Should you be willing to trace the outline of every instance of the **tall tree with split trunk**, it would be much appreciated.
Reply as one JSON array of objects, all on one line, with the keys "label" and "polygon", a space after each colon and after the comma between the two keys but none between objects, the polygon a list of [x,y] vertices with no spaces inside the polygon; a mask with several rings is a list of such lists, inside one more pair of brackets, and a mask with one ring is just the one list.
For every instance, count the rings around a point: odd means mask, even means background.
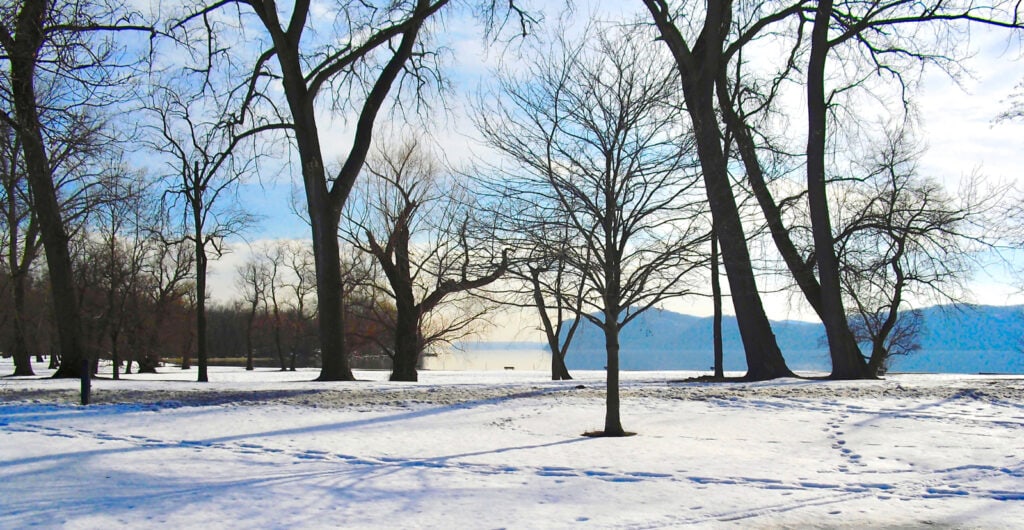
[{"label": "tall tree with split trunk", "polygon": [[3,91],[9,95],[12,112],[0,114],[0,118],[15,129],[20,141],[24,159],[26,177],[30,186],[51,282],[51,294],[62,362],[53,377],[80,377],[81,360],[88,358],[82,343],[78,302],[74,284],[67,225],[60,206],[52,161],[41,116],[42,102],[38,86],[41,78],[64,89],[58,112],[86,107],[102,107],[113,103],[123,81],[124,65],[133,63],[118,45],[115,37],[122,31],[151,32],[151,28],[140,23],[140,17],[124,6],[98,0],[57,1],[22,0],[0,4],[0,65],[5,71]]},{"label": "tall tree with split trunk", "polygon": [[[424,45],[426,23],[449,5],[450,0],[421,0],[341,2],[332,12],[333,20],[316,20],[310,0],[295,1],[289,13],[282,12],[273,0],[228,0],[205,5],[184,16],[176,27],[181,31],[205,34],[185,36],[184,40],[211,42],[217,38],[214,20],[225,7],[234,8],[248,36],[255,29],[262,49],[250,63],[247,80],[238,90],[236,117],[243,119],[254,117],[253,110],[262,105],[288,123],[303,182],[316,262],[319,334],[322,365],[319,380],[353,380],[345,345],[343,319],[343,288],[338,231],[342,209],[362,169],[373,137],[376,121],[394,89],[405,89],[417,103],[426,103],[419,95],[440,81],[435,52]],[[327,107],[355,115],[353,133],[344,150],[342,167],[332,174],[326,170],[319,111]],[[489,29],[494,29],[510,16],[524,23],[530,19],[511,0],[504,8],[493,2],[479,2]],[[203,46],[217,56],[226,49],[221,43]],[[278,93],[283,94],[284,105],[277,105]]]},{"label": "tall tree with split trunk", "polygon": [[868,376],[867,364],[861,356],[854,337],[848,324],[840,288],[839,267],[833,244],[833,236],[826,189],[825,157],[826,153],[826,124],[827,104],[825,94],[825,69],[832,10],[832,0],[821,0],[818,4],[811,36],[811,47],[808,63],[807,94],[808,127],[807,146],[807,198],[814,243],[815,257],[819,276],[821,315],[830,347],[832,362],[832,377],[838,379],[860,379]]},{"label": "tall tree with split trunk", "polygon": [[[672,55],[696,142],[704,183],[724,266],[748,366],[746,380],[762,380],[792,375],[778,346],[759,293],[743,226],[728,172],[728,162],[722,142],[723,134],[718,117],[716,102],[716,83],[722,70],[727,67],[726,47],[733,25],[731,1],[707,2],[702,23],[691,13],[679,13],[672,9],[666,0],[643,0],[660,37]],[[696,37],[687,37],[678,24],[684,22],[695,26]]]}]

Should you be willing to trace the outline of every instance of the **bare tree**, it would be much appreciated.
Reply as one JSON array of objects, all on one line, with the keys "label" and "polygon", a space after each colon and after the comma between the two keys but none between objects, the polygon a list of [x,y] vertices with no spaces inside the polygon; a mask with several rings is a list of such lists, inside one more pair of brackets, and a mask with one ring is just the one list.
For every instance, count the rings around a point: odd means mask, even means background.
[{"label": "bare tree", "polygon": [[[286,346],[284,334],[286,334],[288,306],[285,272],[287,268],[289,247],[281,242],[276,243],[263,249],[262,261],[265,265],[265,286],[263,302],[271,320],[274,347],[279,361],[281,371],[288,371],[288,363],[285,353]],[[294,352],[294,348],[289,342],[286,348]]]},{"label": "bare tree", "polygon": [[[150,205],[156,209],[152,218],[153,223],[149,230],[148,242],[150,249],[144,269],[144,286],[145,306],[150,308],[144,325],[147,332],[143,338],[137,356],[141,371],[145,368],[153,372],[163,353],[170,353],[166,350],[184,339],[190,342],[193,335],[192,326],[180,327],[184,307],[192,307],[188,313],[194,315],[194,304],[186,302],[195,288],[193,283],[194,247],[183,237],[179,237],[181,227],[172,221],[171,214],[166,207],[166,203],[161,196]],[[181,368],[188,369],[188,356],[182,352]]]},{"label": "bare tree", "polygon": [[885,373],[891,355],[907,354],[917,349],[915,338],[921,327],[920,314],[907,310],[915,301],[934,300],[940,302],[962,303],[966,298],[966,282],[975,267],[971,255],[990,248],[995,241],[987,227],[1006,190],[1002,188],[987,189],[976,179],[966,180],[953,196],[938,181],[921,176],[917,165],[923,152],[909,137],[909,131],[904,128],[890,135],[879,151],[858,164],[857,173],[864,176],[839,188],[842,198],[834,216],[839,222],[836,246],[844,295],[852,308],[852,327],[858,339],[871,347],[866,361],[872,377]]},{"label": "bare tree", "polygon": [[[54,174],[54,185],[64,223],[70,238],[83,230],[90,216],[99,209],[118,201],[109,187],[116,179],[119,150],[107,133],[109,127],[104,119],[93,117],[90,113],[56,112],[58,95],[48,91],[41,116],[46,127],[47,148]],[[2,219],[0,223],[5,229],[4,262],[10,281],[13,313],[11,350],[15,355],[16,373],[26,375],[32,372],[25,334],[28,324],[26,310],[26,289],[42,248],[40,228],[32,191],[28,185],[19,137],[6,121],[0,121],[0,132],[3,136],[2,186],[0,190]],[[79,233],[76,237],[87,237],[86,233]],[[59,359],[59,354],[50,359]]]},{"label": "bare tree", "polygon": [[[523,210],[535,206],[513,190],[499,190],[497,196],[487,190],[491,185],[485,180],[478,193],[478,198],[481,226],[477,229],[512,252],[506,279],[484,289],[485,294],[503,306],[522,311],[536,311],[551,357],[551,380],[572,380],[565,359],[580,324],[586,320],[582,316],[586,283],[582,275],[568,262],[565,248],[572,244],[572,231],[568,219],[550,222],[545,226],[538,226],[533,215],[523,215]],[[487,173],[487,169],[474,169],[473,172]]]},{"label": "bare tree", "polygon": [[146,236],[151,223],[144,217],[149,210],[144,206],[149,198],[147,184],[140,175],[119,175],[112,179],[106,192],[117,199],[106,201],[93,211],[91,225],[94,229],[92,246],[100,265],[98,286],[102,291],[103,307],[98,328],[105,331],[113,368],[113,378],[118,380],[121,360],[119,348],[129,323],[141,308],[137,304],[143,285],[145,264],[151,247]]},{"label": "bare tree", "polygon": [[10,342],[5,346],[5,352],[12,355],[15,367],[14,376],[34,376],[28,342],[28,330],[27,291],[33,264],[41,249],[38,223],[31,207],[31,199],[25,180],[20,148],[13,130],[6,122],[0,122],[0,171],[2,202],[0,209],[2,213],[4,252],[4,291],[10,301],[8,305],[11,328]]},{"label": "bare tree", "polygon": [[356,247],[373,256],[386,281],[386,294],[395,303],[394,344],[390,352],[393,359],[392,381],[417,381],[417,366],[426,349],[434,343],[446,341],[468,329],[483,313],[472,307],[472,298],[458,298],[459,314],[444,310],[443,302],[450,306],[454,298],[492,283],[505,273],[508,262],[485,241],[475,240],[470,232],[471,216],[467,192],[443,174],[430,153],[416,140],[407,140],[389,148],[381,147],[367,163],[365,187],[357,188],[360,196],[346,211],[347,226],[343,230],[345,239]]},{"label": "bare tree", "polygon": [[237,285],[245,309],[246,325],[245,343],[246,347],[246,370],[250,371],[254,369],[253,357],[254,353],[253,334],[255,320],[261,306],[265,304],[269,274],[266,262],[259,256],[253,256],[239,267]]},{"label": "bare tree", "polygon": [[[571,243],[570,237],[541,238],[534,247],[535,252],[522,263],[517,263],[511,267],[513,274],[525,280],[533,307],[537,310],[551,355],[551,380],[572,380],[565,359],[579,325],[584,321],[583,314],[584,296],[587,286],[585,279],[568,261],[565,253],[551,248],[548,244],[561,239],[566,246]],[[565,237],[571,232],[567,222],[560,225]]]},{"label": "bare tree", "polygon": [[[847,323],[834,247],[827,189],[831,157],[840,158],[842,135],[853,136],[865,125],[859,115],[844,110],[843,99],[855,94],[870,94],[880,84],[868,82],[875,76],[896,87],[897,97],[905,102],[913,84],[912,74],[928,63],[954,73],[959,70],[957,59],[965,52],[962,36],[970,23],[1021,29],[1019,3],[917,2],[902,0],[875,2],[836,1],[724,2],[709,6],[703,15],[689,3],[673,9],[668,1],[645,1],[654,22],[677,61],[691,114],[710,104],[704,97],[710,75],[717,75],[718,103],[726,130],[719,137],[735,141],[751,187],[779,251],[804,296],[824,322],[833,362],[832,378],[871,377]],[[809,202],[806,224],[815,242],[810,260],[800,254],[783,219],[786,198],[778,202],[770,193],[760,153],[775,157],[783,152],[769,142],[765,123],[781,110],[779,95],[794,82],[805,89],[806,142],[798,165],[805,165],[807,184],[798,200]],[[754,48],[763,41],[785,52],[775,64],[761,59],[755,64],[743,60],[744,50]],[[733,273],[729,271],[729,245],[723,240],[723,253],[732,285]],[[702,123],[710,127],[718,122],[709,118]],[[717,160],[701,155],[702,163]],[[737,309],[742,331],[744,320]],[[717,148],[706,152],[717,156]]]},{"label": "bare tree", "polygon": [[[52,2],[22,0],[0,6],[0,62],[6,75],[2,76],[4,98],[10,102],[10,112],[1,113],[0,117],[15,129],[23,152],[26,177],[30,187],[49,270],[62,362],[54,377],[78,377],[85,354],[82,348],[79,310],[73,282],[72,260],[68,249],[69,233],[62,212],[55,182],[54,163],[42,117],[43,95],[58,90],[62,94],[57,112],[73,114],[84,108],[96,108],[113,103],[111,95],[119,91],[124,81],[119,75],[125,64],[130,64],[115,41],[116,34],[123,31],[152,31],[149,27],[138,23],[139,17],[124,6],[113,2],[83,0]],[[40,80],[50,85],[46,91],[39,91]]]},{"label": "bare tree", "polygon": [[[997,2],[983,5],[970,2],[945,2],[921,3],[904,0],[881,1],[867,3],[825,0],[817,2],[811,35],[807,71],[807,103],[808,125],[807,164],[808,200],[811,224],[815,243],[815,259],[820,278],[823,319],[833,354],[833,377],[848,378],[873,377],[877,369],[870,370],[860,359],[847,325],[840,284],[840,266],[835,254],[826,185],[827,124],[830,104],[839,91],[849,90],[849,86],[827,89],[826,73],[831,57],[833,62],[853,62],[858,55],[864,57],[864,64],[879,74],[892,78],[902,86],[907,86],[904,72],[921,64],[931,63],[946,68],[957,68],[958,34],[951,25],[956,22],[975,23],[1024,29],[1024,21],[1020,20],[1019,2]],[[920,36],[920,26],[928,26],[927,36]]]},{"label": "bare tree", "polygon": [[[526,70],[520,80],[509,75],[500,78],[500,95],[481,104],[476,120],[487,143],[505,156],[510,165],[491,164],[488,188],[493,195],[522,201],[508,210],[521,220],[514,225],[533,234],[569,234],[546,242],[548,256],[563,252],[565,263],[584,279],[583,317],[604,331],[608,361],[607,403],[604,436],[622,436],[619,396],[619,331],[645,311],[664,300],[689,292],[683,278],[705,261],[699,249],[706,241],[708,230],[702,222],[691,130],[684,126],[682,106],[673,85],[674,74],[643,31],[599,29],[573,45],[560,38],[551,48],[531,50]],[[552,231],[550,223],[563,223]]]},{"label": "bare tree", "polygon": [[293,279],[283,287],[291,290],[290,297],[294,306],[291,311],[292,325],[296,334],[290,357],[289,368],[292,372],[296,370],[296,361],[299,351],[308,352],[313,349],[308,331],[308,323],[315,320],[317,307],[315,298],[316,288],[316,279],[315,258],[312,247],[304,242],[289,241],[286,248],[287,264]]},{"label": "bare tree", "polygon": [[196,302],[196,338],[199,382],[208,382],[205,308],[207,296],[207,270],[210,257],[219,258],[226,249],[223,244],[225,238],[238,234],[254,222],[254,218],[236,200],[235,194],[240,181],[256,173],[260,150],[254,146],[241,152],[246,140],[252,140],[261,129],[236,134],[218,114],[221,110],[218,99],[208,94],[189,94],[190,86],[157,86],[154,91],[148,110],[156,120],[147,143],[151,150],[166,157],[168,192],[172,197],[171,207],[180,207],[182,227],[187,227],[184,236],[194,247]]},{"label": "bare tree", "polygon": [[[203,21],[209,29],[209,20],[216,10],[226,6],[251,9],[256,19],[254,26],[266,32],[267,45],[251,66],[252,76],[239,92],[240,108],[236,115],[240,119],[246,117],[252,105],[270,97],[262,91],[268,76],[280,76],[294,141],[298,154],[306,196],[307,210],[311,223],[317,268],[318,301],[323,362],[320,380],[353,380],[343,345],[341,275],[337,234],[342,208],[361,169],[371,142],[374,124],[392,86],[405,70],[418,71],[412,58],[424,56],[416,51],[420,31],[425,21],[446,4],[447,0],[379,5],[370,2],[348,3],[339,10],[332,40],[308,49],[308,35],[312,33],[309,1],[297,1],[288,20],[282,21],[275,2],[260,0],[217,2],[185,18],[183,23]],[[326,174],[315,109],[317,100],[324,93],[341,97],[338,107],[358,109],[359,116],[353,141],[344,165],[337,175]],[[343,92],[347,89],[350,99],[332,90],[332,82]],[[278,71],[272,73],[271,67],[276,57]],[[217,44],[209,49],[221,49]]]}]

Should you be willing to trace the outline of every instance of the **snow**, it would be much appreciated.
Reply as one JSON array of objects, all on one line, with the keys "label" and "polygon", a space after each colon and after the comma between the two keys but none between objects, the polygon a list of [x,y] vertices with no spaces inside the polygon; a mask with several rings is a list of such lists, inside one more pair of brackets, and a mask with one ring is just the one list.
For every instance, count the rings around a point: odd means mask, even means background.
[{"label": "snow", "polygon": [[[744,384],[683,383],[684,372],[623,372],[622,424],[638,436],[614,439],[588,438],[580,434],[603,427],[603,372],[577,372],[575,382],[550,382],[543,371],[421,372],[421,383],[389,383],[385,372],[358,372],[359,383],[311,383],[317,371],[285,372],[212,367],[208,384],[193,383],[195,372],[166,367],[159,374],[93,381],[93,406],[78,406],[78,381],[37,378],[0,379],[0,528],[583,528],[642,528],[913,527],[1022,528],[1024,515],[1024,378],[954,375],[892,375],[879,382],[831,382],[796,379]],[[11,374],[10,360],[3,360],[0,371]]]}]

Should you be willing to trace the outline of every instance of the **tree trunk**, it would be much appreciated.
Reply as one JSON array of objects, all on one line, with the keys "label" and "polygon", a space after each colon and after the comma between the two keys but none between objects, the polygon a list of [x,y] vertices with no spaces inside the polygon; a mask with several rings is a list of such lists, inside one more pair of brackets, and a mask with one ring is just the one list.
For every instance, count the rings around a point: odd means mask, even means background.
[{"label": "tree trunk", "polygon": [[776,247],[805,298],[820,318],[824,318],[821,306],[821,290],[813,269],[813,264],[806,262],[798,251],[782,218],[782,212],[768,188],[757,152],[757,147],[746,122],[737,112],[729,98],[727,90],[727,82],[724,73],[720,76],[717,88],[719,102],[730,129],[734,135],[739,153],[745,169],[747,181],[764,217]]},{"label": "tree trunk", "polygon": [[573,379],[566,366],[565,359],[566,351],[557,349],[552,349],[551,376],[553,381],[563,380],[571,380]]},{"label": "tree trunk", "polygon": [[276,300],[275,298],[274,321],[274,336],[276,352],[279,358],[280,367],[280,371],[287,371],[287,362],[282,344],[281,329],[281,325],[279,311],[276,305]]},{"label": "tree trunk", "polygon": [[551,355],[551,378],[553,381],[566,380],[573,380],[570,374],[565,363],[565,358],[567,351],[567,345],[560,347],[559,342],[559,338],[553,329],[546,329],[551,324],[544,311],[542,315],[545,322],[548,345]]},{"label": "tree trunk", "polygon": [[[196,315],[196,339],[198,374],[197,382],[208,382],[208,355],[206,341],[206,335],[207,327],[205,307],[206,298],[207,260],[205,250],[201,244],[201,236],[197,238],[196,249]],[[185,363],[183,359],[183,368]]]},{"label": "tree trunk", "polygon": [[353,381],[354,377],[350,367],[348,355],[345,346],[343,322],[343,299],[340,254],[337,234],[339,222],[338,214],[326,203],[327,199],[326,193],[316,193],[311,189],[324,184],[306,183],[307,199],[310,203],[308,210],[312,223],[317,282],[318,310],[318,326],[322,364],[318,381]]},{"label": "tree trunk", "polygon": [[39,1],[22,3],[15,22],[16,35],[8,57],[11,68],[11,94],[19,135],[22,142],[27,178],[33,197],[33,207],[39,223],[41,238],[45,251],[51,284],[51,293],[61,359],[60,365],[53,378],[80,378],[82,362],[86,357],[81,342],[80,317],[73,276],[72,262],[68,247],[69,238],[63,220],[39,119],[34,82],[37,56],[43,42],[42,30],[49,3]]},{"label": "tree trunk", "polygon": [[877,378],[885,371],[890,352],[885,347],[885,342],[895,328],[899,318],[899,308],[902,303],[902,294],[906,277],[902,269],[898,264],[904,252],[904,245],[903,241],[896,241],[896,253],[890,261],[890,265],[893,269],[896,277],[893,288],[893,297],[889,305],[889,309],[885,320],[872,338],[872,351],[867,365],[868,377]]},{"label": "tree trunk", "polygon": [[[347,195],[333,201],[328,188],[313,103],[301,65],[297,42],[292,42],[280,27],[269,23],[268,27],[275,42],[275,49],[282,72],[282,83],[293,121],[296,146],[300,159],[307,210],[311,224],[318,302],[318,329],[321,360],[321,371],[317,381],[354,381],[346,349],[343,322],[342,278],[338,234],[341,208]],[[277,16],[267,14],[268,20]]]},{"label": "tree trunk", "polygon": [[620,437],[626,434],[621,424],[620,411],[619,376],[619,354],[620,350],[618,321],[614,317],[604,323],[607,361],[606,410],[605,424],[602,436],[611,437]]},{"label": "tree trunk", "polygon": [[28,349],[25,326],[25,275],[19,271],[12,275],[14,307],[12,346],[12,354],[15,370],[13,376],[34,376],[31,360],[31,355]]},{"label": "tree trunk", "polygon": [[884,347],[884,339],[880,338],[876,338],[872,344],[872,351],[870,359],[868,363],[868,371],[871,377],[878,377],[883,374],[885,367],[885,362],[888,357],[888,353]]},{"label": "tree trunk", "polygon": [[832,0],[824,0],[819,2],[812,34],[807,85],[808,133],[807,156],[807,171],[808,203],[821,291],[821,314],[830,348],[833,379],[861,379],[871,377],[848,324],[841,294],[838,261],[835,254],[826,188],[825,161],[827,108],[825,97],[824,77],[828,48],[828,31],[832,10]]},{"label": "tree trunk", "polygon": [[[547,308],[541,288],[540,277],[540,270],[531,268],[530,274],[534,304],[538,310],[551,354],[551,377],[553,381],[564,380],[573,380],[565,364],[565,357],[567,353],[568,343],[571,338],[572,330],[567,334],[565,347],[559,346],[560,339],[558,331],[548,315]],[[557,315],[561,315],[560,308]],[[557,327],[561,329],[561,322]]]},{"label": "tree trunk", "polygon": [[255,308],[248,317],[246,331],[246,364],[245,369],[248,371],[253,371],[254,369],[252,334],[253,323],[255,314]]},{"label": "tree trunk", "polygon": [[711,238],[711,283],[713,303],[713,337],[714,359],[714,376],[720,379],[724,378],[724,353],[722,329],[722,295],[720,282],[719,261],[719,256],[717,236],[713,231]]},{"label": "tree trunk", "polygon": [[421,353],[421,342],[419,338],[419,322],[417,306],[410,300],[399,299],[396,303],[397,311],[395,333],[395,346],[392,371],[390,381],[408,381],[413,382],[418,380],[417,364]]},{"label": "tree trunk", "polygon": [[[189,370],[191,367],[191,345],[187,346],[182,353],[182,360],[180,368],[182,370]],[[142,368],[140,364],[139,372],[142,373]]]},{"label": "tree trunk", "polygon": [[[354,380],[346,350],[343,323],[342,279],[338,238],[338,230],[341,211],[361,170],[372,139],[375,120],[393,84],[412,55],[419,31],[425,21],[448,2],[431,3],[418,0],[398,45],[390,48],[393,54],[385,63],[372,85],[360,110],[351,150],[336,178],[330,184],[326,178],[314,109],[316,94],[310,91],[307,77],[302,69],[303,61],[299,52],[299,38],[293,29],[284,30],[278,21],[273,2],[252,3],[273,38],[275,54],[281,68],[281,81],[292,117],[296,143],[302,167],[303,182],[311,225],[316,268],[320,342],[322,361],[320,381]],[[301,24],[303,20],[295,19],[289,25]]]},{"label": "tree trunk", "polygon": [[110,338],[111,340],[111,349],[112,371],[112,377],[115,381],[120,379],[120,361],[118,347],[118,333],[112,333]]}]

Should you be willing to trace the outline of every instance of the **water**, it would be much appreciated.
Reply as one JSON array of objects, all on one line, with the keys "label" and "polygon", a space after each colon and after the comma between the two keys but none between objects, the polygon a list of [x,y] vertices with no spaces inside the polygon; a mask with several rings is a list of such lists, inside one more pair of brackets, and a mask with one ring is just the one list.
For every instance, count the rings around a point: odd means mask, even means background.
[{"label": "water", "polygon": [[453,348],[439,355],[424,358],[423,367],[428,370],[500,370],[541,371],[550,369],[551,357],[548,351],[538,348],[492,349],[457,349]]}]

